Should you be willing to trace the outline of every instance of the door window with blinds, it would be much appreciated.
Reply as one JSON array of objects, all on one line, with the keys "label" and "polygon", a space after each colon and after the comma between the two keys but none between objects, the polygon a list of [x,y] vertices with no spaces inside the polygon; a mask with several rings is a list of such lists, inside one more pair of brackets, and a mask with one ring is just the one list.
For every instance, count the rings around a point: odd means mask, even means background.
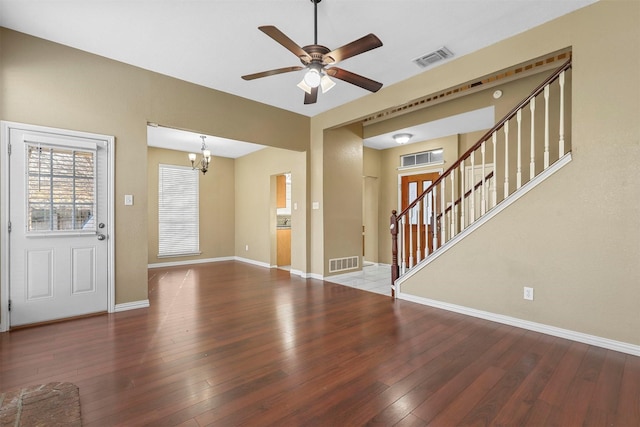
[{"label": "door window with blinds", "polygon": [[199,178],[198,171],[188,167],[159,164],[159,244],[158,257],[173,257],[199,254]]},{"label": "door window with blinds", "polygon": [[27,206],[26,235],[79,233],[96,231],[94,216],[96,209],[96,150],[86,150],[68,147],[26,143],[26,202]]}]

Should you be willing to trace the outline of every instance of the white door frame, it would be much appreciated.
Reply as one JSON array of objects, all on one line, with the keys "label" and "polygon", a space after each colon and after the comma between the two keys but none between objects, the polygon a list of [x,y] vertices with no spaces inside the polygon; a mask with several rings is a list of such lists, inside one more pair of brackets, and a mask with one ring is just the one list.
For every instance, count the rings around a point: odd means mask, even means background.
[{"label": "white door frame", "polygon": [[2,170],[2,176],[0,176],[0,314],[0,332],[5,332],[10,328],[9,307],[9,231],[9,194],[10,186],[9,159],[9,137],[11,129],[21,129],[29,131],[42,132],[64,136],[97,139],[105,142],[107,149],[107,197],[108,204],[107,215],[107,266],[107,306],[109,314],[115,311],[115,280],[114,261],[115,233],[114,220],[115,216],[114,193],[114,168],[115,152],[114,148],[115,138],[111,136],[49,127],[5,121],[0,121],[0,163]]}]

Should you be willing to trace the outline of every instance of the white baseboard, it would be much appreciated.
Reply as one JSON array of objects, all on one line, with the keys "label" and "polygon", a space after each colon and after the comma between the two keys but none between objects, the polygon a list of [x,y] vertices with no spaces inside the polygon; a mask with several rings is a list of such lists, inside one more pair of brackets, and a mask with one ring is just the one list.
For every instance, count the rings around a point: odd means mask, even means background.
[{"label": "white baseboard", "polygon": [[144,300],[118,304],[115,305],[114,312],[121,312],[126,311],[143,308],[148,308],[150,305],[148,298],[147,300]]},{"label": "white baseboard", "polygon": [[640,356],[640,346],[587,334],[556,327],[493,313],[462,306],[425,298],[403,293],[398,293],[396,298],[405,300],[470,316],[500,323],[566,339],[600,347],[636,356]]},{"label": "white baseboard", "polygon": [[263,262],[245,258],[236,256],[231,259],[241,262],[250,264],[267,268],[271,268],[271,264]]},{"label": "white baseboard", "polygon": [[[267,268],[277,268],[277,266],[267,263],[237,256],[233,256],[231,257],[223,257],[193,260],[169,262],[148,264],[148,269],[167,267],[188,265],[226,261],[237,261]],[[291,274],[297,275],[303,278],[311,278],[321,280],[323,280],[323,276],[318,274],[310,273],[306,273],[299,270],[290,270]]]},{"label": "white baseboard", "polygon": [[212,258],[192,260],[178,261],[167,262],[148,264],[149,269],[166,267],[179,266],[194,264],[198,264],[215,262],[228,261],[235,260],[235,257],[219,257],[217,258]]}]

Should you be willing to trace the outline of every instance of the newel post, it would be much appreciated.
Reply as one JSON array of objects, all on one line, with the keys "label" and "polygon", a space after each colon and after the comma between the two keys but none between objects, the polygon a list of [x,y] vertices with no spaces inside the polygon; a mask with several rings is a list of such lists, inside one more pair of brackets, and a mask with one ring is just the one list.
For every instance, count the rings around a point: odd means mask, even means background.
[{"label": "newel post", "polygon": [[392,209],[392,213],[390,219],[390,229],[392,240],[392,258],[391,273],[392,287],[391,294],[392,298],[395,298],[395,290],[394,285],[396,280],[399,276],[398,253],[398,248],[397,237],[398,233],[397,220],[397,211]]}]

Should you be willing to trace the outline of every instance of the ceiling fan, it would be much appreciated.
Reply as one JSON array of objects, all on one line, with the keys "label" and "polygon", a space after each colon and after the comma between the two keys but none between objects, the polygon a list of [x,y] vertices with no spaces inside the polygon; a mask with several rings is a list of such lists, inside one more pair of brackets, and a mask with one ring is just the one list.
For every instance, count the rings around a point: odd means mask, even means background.
[{"label": "ceiling fan", "polygon": [[259,26],[260,30],[297,56],[303,65],[280,68],[242,76],[243,80],[251,80],[274,75],[306,69],[305,77],[297,86],[305,91],[304,104],[312,104],[317,101],[318,87],[322,88],[323,94],[331,89],[335,84],[331,77],[347,82],[373,92],[377,92],[383,85],[373,80],[332,65],[338,62],[382,46],[382,42],[373,34],[369,34],[363,37],[332,51],[328,48],[317,43],[317,4],[323,0],[310,0],[314,5],[314,44],[301,47],[274,26]]}]

